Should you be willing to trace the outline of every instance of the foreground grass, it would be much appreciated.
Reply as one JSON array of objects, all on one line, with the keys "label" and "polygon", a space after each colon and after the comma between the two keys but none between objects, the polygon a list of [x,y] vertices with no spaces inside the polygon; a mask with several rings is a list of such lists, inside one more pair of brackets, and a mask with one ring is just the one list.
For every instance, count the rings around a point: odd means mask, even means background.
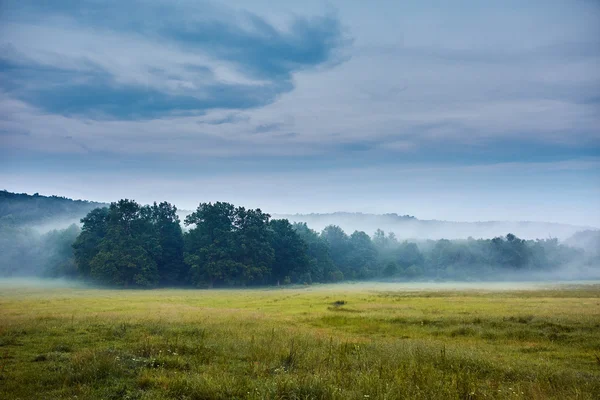
[{"label": "foreground grass", "polygon": [[264,399],[388,399],[405,398],[440,399],[521,398],[533,399],[600,398],[600,285],[562,286],[532,290],[419,290],[391,285],[343,285],[288,289],[256,290],[169,290],[137,291],[66,288],[0,287],[0,399],[45,399],[66,398],[89,399]]}]

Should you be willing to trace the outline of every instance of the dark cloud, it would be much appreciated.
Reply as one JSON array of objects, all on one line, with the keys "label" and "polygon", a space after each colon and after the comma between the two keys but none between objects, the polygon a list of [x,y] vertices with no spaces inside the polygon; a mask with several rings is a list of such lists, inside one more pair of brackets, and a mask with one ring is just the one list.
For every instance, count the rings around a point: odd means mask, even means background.
[{"label": "dark cloud", "polygon": [[280,130],[282,128],[285,126],[283,123],[271,123],[267,124],[261,124],[255,127],[254,132],[255,133],[266,133]]},{"label": "dark cloud", "polygon": [[236,21],[211,21],[194,23],[182,26],[176,25],[166,27],[161,30],[161,36],[170,38],[178,42],[200,47],[205,51],[220,58],[236,63],[246,72],[256,77],[271,79],[289,79],[292,72],[324,63],[330,60],[335,50],[347,42],[343,37],[339,21],[331,16],[309,19],[296,17],[287,31],[283,32],[276,29],[265,20],[255,15],[246,14],[247,26],[236,25]]},{"label": "dark cloud", "polygon": [[[172,82],[170,87],[140,84],[143,78],[127,81],[120,78],[115,71],[86,59],[86,54],[74,55],[78,68],[67,68],[56,61],[64,51],[60,47],[70,43],[60,43],[45,51],[57,55],[51,65],[36,60],[36,54],[22,54],[18,35],[13,43],[3,43],[3,47],[12,49],[0,58],[1,89],[15,98],[25,101],[47,112],[65,115],[77,115],[89,118],[142,119],[173,115],[201,114],[212,109],[241,110],[264,106],[294,88],[292,74],[297,71],[335,61],[337,51],[346,44],[339,21],[333,16],[309,18],[294,17],[286,29],[279,29],[257,15],[230,10],[226,12],[208,3],[201,3],[203,14],[189,14],[175,3],[167,5],[159,2],[122,4],[115,2],[80,1],[53,1],[51,8],[44,2],[6,2],[6,21],[29,21],[45,12],[74,20],[77,27],[107,30],[120,35],[142,35],[154,45],[177,49],[183,54],[207,56],[212,61],[212,65],[195,64],[188,61],[168,60],[180,67],[169,70],[140,62],[130,74],[145,74],[161,84]],[[223,64],[235,71],[236,79],[221,79],[215,72]],[[113,19],[110,15],[120,15]]]},{"label": "dark cloud", "polygon": [[232,124],[242,122],[248,122],[250,118],[247,116],[236,114],[231,114],[225,116],[221,118],[217,118],[206,120],[198,121],[199,125],[207,124],[208,125],[215,125]]},{"label": "dark cloud", "polygon": [[[132,85],[125,85],[115,82],[103,72],[95,73],[71,73],[58,69],[40,68],[32,67],[31,69],[25,68],[16,72],[19,80],[25,76],[35,77],[35,79],[51,79],[52,85],[29,86],[23,90],[15,84],[14,78],[9,80],[7,86],[11,87],[19,98],[47,112],[69,116],[84,115],[90,118],[142,119],[158,117],[174,113],[178,115],[199,114],[211,109],[246,109],[260,106],[270,103],[280,94],[291,90],[293,87],[290,81],[275,81],[260,85],[227,84],[214,82],[203,88],[202,97],[196,97],[192,91],[172,94],[147,87]],[[7,76],[4,70],[1,75]]]}]

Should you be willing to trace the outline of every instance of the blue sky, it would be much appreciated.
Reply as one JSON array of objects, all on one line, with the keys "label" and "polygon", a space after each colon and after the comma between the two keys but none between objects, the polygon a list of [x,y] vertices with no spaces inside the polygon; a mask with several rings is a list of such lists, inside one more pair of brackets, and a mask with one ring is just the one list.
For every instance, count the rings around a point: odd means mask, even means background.
[{"label": "blue sky", "polygon": [[55,1],[4,0],[0,4],[0,185],[8,190],[60,195],[106,201],[127,197],[143,202],[167,199],[182,208],[193,208],[200,201],[224,200],[273,212],[327,212],[332,211],[393,212],[446,220],[542,220],[600,226],[600,3],[592,0],[483,2],[479,1],[366,2],[358,1],[301,2],[156,0],[142,1],[59,0]]}]

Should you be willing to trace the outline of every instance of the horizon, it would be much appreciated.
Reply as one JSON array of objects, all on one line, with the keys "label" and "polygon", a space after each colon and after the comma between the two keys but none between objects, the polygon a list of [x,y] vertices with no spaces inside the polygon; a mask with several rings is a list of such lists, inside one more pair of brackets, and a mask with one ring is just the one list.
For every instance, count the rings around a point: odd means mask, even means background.
[{"label": "horizon", "polygon": [[600,2],[558,0],[487,4],[471,1],[400,4],[386,1],[376,8],[360,2],[335,1],[278,2],[229,0],[224,2],[153,0],[149,2],[56,1],[49,5],[29,0],[7,0],[0,4],[0,160],[0,179],[7,191],[63,196],[107,203],[126,197],[145,204],[165,200],[184,210],[194,210],[199,202],[222,201],[281,215],[338,212],[412,215],[422,220],[469,222],[546,222],[600,228]]},{"label": "horizon", "polygon": [[[344,215],[383,216],[381,217],[390,216],[425,222],[462,223],[472,224],[483,223],[529,223],[542,224],[569,225],[578,228],[593,230],[600,230],[598,226],[587,225],[567,224],[559,222],[547,221],[521,220],[454,220],[432,219],[425,219],[415,215],[401,214],[396,212],[386,213],[369,213],[353,211],[345,211],[341,210],[322,213],[272,213],[268,210],[260,209],[270,215],[273,219],[281,217],[292,217],[296,216],[313,217]],[[97,201],[92,199],[76,198],[72,198],[57,194],[48,194],[36,192],[32,193],[19,192],[15,192],[5,189],[0,189],[0,191],[17,194],[33,196],[37,195],[45,197],[56,197],[74,201],[80,201],[104,205],[108,205],[122,199],[116,199],[109,201]],[[178,212],[191,213],[197,208],[180,208],[176,203],[170,203],[176,207]],[[152,205],[154,201],[140,204],[144,205]],[[244,204],[236,204],[234,205],[244,207]],[[135,201],[137,199],[127,199]]]}]

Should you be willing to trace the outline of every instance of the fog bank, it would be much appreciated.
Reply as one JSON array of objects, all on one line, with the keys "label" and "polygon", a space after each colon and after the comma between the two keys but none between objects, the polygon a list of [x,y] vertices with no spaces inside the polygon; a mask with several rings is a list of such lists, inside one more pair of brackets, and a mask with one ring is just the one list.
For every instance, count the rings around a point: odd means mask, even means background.
[{"label": "fog bank", "polygon": [[441,239],[491,238],[505,235],[510,232],[523,239],[536,239],[557,238],[562,241],[582,230],[595,229],[591,227],[555,223],[520,221],[515,222],[505,221],[461,222],[454,221],[420,220],[411,216],[403,216],[395,214],[370,214],[337,212],[328,214],[313,214],[275,215],[271,217],[288,219],[292,222],[305,222],[313,229],[319,231],[329,225],[338,225],[348,233],[358,230],[371,234],[378,229],[394,233],[400,240],[413,239],[430,239],[434,240]]},{"label": "fog bank", "polygon": [[[331,284],[320,284],[308,286],[301,286],[295,285],[275,288],[227,289],[240,291],[255,290],[280,290],[284,291],[289,290],[324,291],[338,292],[363,291],[388,292],[407,292],[430,291],[434,292],[457,291],[515,291],[546,290],[588,287],[600,285],[600,277],[595,280],[569,280],[551,279],[540,281],[533,280],[515,281],[508,281],[467,282],[455,281],[435,282],[431,281],[409,282],[351,282]],[[76,280],[64,279],[28,278],[0,278],[0,289],[56,289],[67,288],[84,289],[89,288],[102,289]]]}]

